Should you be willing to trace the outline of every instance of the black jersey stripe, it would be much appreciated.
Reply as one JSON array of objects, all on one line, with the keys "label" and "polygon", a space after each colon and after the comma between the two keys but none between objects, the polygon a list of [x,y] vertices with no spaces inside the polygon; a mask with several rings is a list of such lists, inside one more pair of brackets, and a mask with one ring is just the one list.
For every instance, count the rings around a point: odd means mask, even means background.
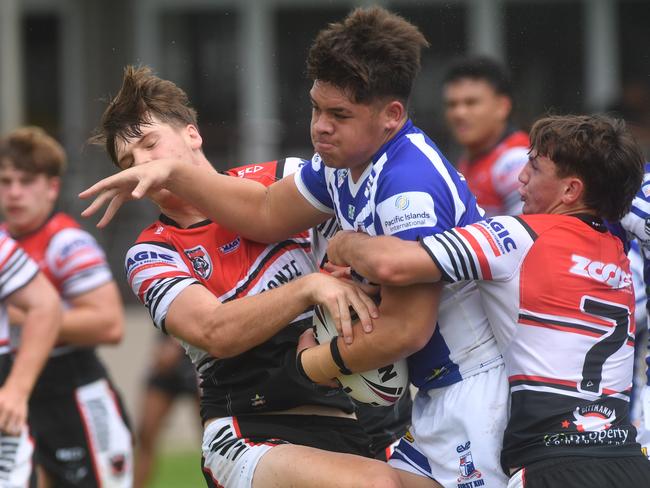
[{"label": "black jersey stripe", "polygon": [[303,249],[309,249],[311,245],[309,242],[301,242],[294,240],[285,240],[275,245],[264,257],[259,263],[257,267],[250,273],[247,280],[241,285],[234,290],[234,294],[222,301],[225,303],[237,298],[244,292],[247,290],[250,285],[257,277],[269,261],[273,259],[281,252],[288,247],[296,245]]},{"label": "black jersey stripe", "polygon": [[286,162],[286,158],[282,158],[282,159],[277,160],[276,164],[275,175],[275,181],[283,179],[284,175],[284,170]]},{"label": "black jersey stripe", "polygon": [[525,313],[519,313],[519,319],[529,320],[541,324],[554,325],[574,329],[592,334],[596,334],[600,336],[606,335],[608,332],[597,328],[558,319],[542,318],[537,316]]},{"label": "black jersey stripe", "polygon": [[521,216],[514,216],[513,218],[517,220],[527,232],[533,241],[535,241],[538,237],[538,235],[530,226]]},{"label": "black jersey stripe", "polygon": [[458,277],[466,280],[470,279],[469,273],[465,257],[461,251],[460,247],[454,242],[453,235],[442,234],[441,238],[445,240],[452,246],[455,251],[454,257],[455,257],[457,262],[459,263],[462,270],[462,276]]},{"label": "black jersey stripe", "polygon": [[[442,281],[451,282],[456,282],[446,271],[438,259],[428,246],[426,245],[424,240],[421,240],[420,242],[422,246],[430,257],[433,260],[440,272]],[[433,236],[434,238],[437,236]]]}]

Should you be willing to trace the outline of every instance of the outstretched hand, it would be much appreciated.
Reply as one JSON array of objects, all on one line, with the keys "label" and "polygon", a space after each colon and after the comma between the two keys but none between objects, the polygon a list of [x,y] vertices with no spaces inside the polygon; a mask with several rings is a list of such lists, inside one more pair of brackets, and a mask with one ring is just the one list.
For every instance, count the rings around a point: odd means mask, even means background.
[{"label": "outstretched hand", "polygon": [[109,223],[123,204],[127,201],[143,198],[148,192],[162,188],[165,183],[169,178],[175,160],[160,160],[128,168],[118,173],[101,180],[79,194],[80,198],[85,199],[95,197],[94,201],[80,214],[84,217],[90,217],[107,204],[107,208],[96,227],[103,228]]},{"label": "outstretched hand", "polygon": [[329,312],[339,335],[342,335],[347,344],[351,344],[353,340],[353,332],[350,308],[354,309],[365,332],[373,331],[372,320],[379,317],[377,305],[360,287],[348,280],[341,280],[323,273],[314,273],[310,275],[311,281],[311,295],[312,303],[325,306]]}]

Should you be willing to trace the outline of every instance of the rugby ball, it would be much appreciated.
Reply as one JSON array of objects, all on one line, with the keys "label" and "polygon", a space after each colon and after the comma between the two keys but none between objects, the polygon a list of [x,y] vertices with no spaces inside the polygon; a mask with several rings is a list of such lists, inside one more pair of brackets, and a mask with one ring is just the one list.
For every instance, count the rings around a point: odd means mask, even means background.
[{"label": "rugby ball", "polygon": [[[409,385],[408,369],[406,360],[402,360],[378,369],[350,375],[340,375],[337,379],[345,392],[356,401],[374,406],[389,406],[395,404],[408,389]],[[319,306],[315,306],[313,322],[314,334],[318,343],[328,344],[338,333],[331,317],[326,308]],[[358,319],[353,314],[353,320]]]}]

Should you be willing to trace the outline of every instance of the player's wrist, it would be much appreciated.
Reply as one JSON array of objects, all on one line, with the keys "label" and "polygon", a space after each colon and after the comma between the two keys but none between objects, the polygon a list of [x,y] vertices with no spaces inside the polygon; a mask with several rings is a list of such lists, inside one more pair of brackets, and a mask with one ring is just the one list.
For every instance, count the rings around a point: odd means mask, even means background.
[{"label": "player's wrist", "polygon": [[297,357],[297,368],[300,374],[311,382],[318,383],[328,383],[340,374],[337,366],[332,357],[329,345],[321,345],[305,349],[300,352]]}]

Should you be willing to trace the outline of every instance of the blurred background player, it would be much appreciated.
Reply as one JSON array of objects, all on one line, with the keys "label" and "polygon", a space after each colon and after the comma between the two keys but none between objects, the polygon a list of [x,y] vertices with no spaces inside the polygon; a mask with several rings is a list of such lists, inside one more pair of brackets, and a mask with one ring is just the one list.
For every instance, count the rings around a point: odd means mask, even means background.
[{"label": "blurred background player", "polygon": [[515,215],[521,213],[521,202],[518,191],[519,186],[518,175],[528,159],[528,134],[512,126],[511,117],[513,102],[510,77],[505,68],[495,60],[485,57],[469,57],[459,59],[452,65],[444,78],[443,94],[446,121],[456,141],[463,148],[463,154],[457,164],[458,169],[465,177],[480,206],[486,211],[487,216],[500,215]]},{"label": "blurred background player", "polygon": [[[34,389],[29,406],[29,422],[36,445],[35,458],[38,465],[41,486],[71,487],[132,486],[132,439],[120,399],[95,351],[96,344],[117,344],[123,336],[123,310],[120,296],[102,251],[95,240],[68,215],[54,211],[67,161],[64,150],[53,138],[37,127],[25,127],[14,130],[0,140],[0,208],[5,219],[4,226],[9,233],[37,263],[58,291],[64,308],[63,319],[56,346]],[[13,313],[12,323],[22,323],[20,313]]]},{"label": "blurred background player", "polygon": [[[29,397],[38,376],[56,339],[61,320],[61,307],[56,291],[35,263],[5,232],[0,230],[0,450],[0,486],[8,488],[25,487],[29,485],[33,470],[33,441],[26,423]],[[24,318],[21,325],[23,340],[12,361],[7,306],[11,306],[22,313]]]},{"label": "blurred background player", "polygon": [[134,488],[142,488],[147,485],[154,468],[158,441],[161,430],[173,407],[177,400],[186,397],[193,400],[198,412],[198,380],[194,366],[182,347],[176,339],[161,333],[157,338],[152,355],[151,361],[143,395],[141,399],[135,451]]}]

